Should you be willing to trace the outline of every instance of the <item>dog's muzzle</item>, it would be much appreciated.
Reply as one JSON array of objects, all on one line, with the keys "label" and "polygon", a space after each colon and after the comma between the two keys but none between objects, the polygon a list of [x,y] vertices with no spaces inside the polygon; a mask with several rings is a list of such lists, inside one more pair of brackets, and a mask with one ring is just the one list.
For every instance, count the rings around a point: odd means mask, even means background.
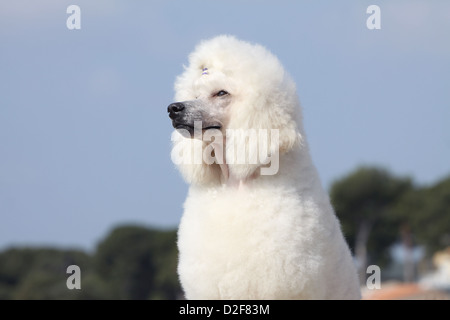
[{"label": "dog's muzzle", "polygon": [[187,115],[187,109],[185,104],[181,102],[176,102],[169,105],[167,110],[169,114],[169,117],[172,121],[172,125],[175,129],[180,130],[182,129],[188,131],[192,137],[194,133],[194,121],[201,121],[201,130],[217,129],[221,130],[221,125],[216,121],[212,122],[208,121],[206,122],[200,119],[204,117],[200,114],[193,117],[191,112]]},{"label": "dog's muzzle", "polygon": [[183,103],[179,102],[169,104],[168,109],[169,117],[172,121],[172,125],[175,129],[179,130],[184,129],[182,130],[186,130],[190,133],[191,137],[193,135],[194,127],[193,125],[186,121],[186,116],[185,111],[186,107]]}]

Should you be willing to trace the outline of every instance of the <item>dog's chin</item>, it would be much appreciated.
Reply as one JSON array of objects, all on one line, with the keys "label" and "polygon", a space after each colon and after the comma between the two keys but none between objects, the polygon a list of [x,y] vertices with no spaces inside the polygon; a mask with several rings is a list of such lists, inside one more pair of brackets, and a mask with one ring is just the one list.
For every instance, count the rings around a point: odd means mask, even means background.
[{"label": "dog's chin", "polygon": [[183,137],[188,138],[192,138],[194,134],[194,128],[191,126],[183,124],[173,124],[173,126]]},{"label": "dog's chin", "polygon": [[[194,138],[194,132],[195,134],[194,126],[189,124],[176,122],[173,121],[172,124],[173,126],[183,137],[188,138]],[[218,125],[210,125],[202,128],[202,133],[207,130],[220,130],[222,126]]]}]

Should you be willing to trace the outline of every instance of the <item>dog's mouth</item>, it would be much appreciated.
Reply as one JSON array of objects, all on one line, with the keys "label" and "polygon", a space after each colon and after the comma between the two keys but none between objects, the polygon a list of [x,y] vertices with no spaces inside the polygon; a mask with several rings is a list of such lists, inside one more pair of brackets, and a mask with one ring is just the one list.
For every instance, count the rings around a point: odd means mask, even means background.
[{"label": "dog's mouth", "polygon": [[[190,132],[192,134],[196,128],[192,125],[191,124],[183,123],[176,121],[172,121],[172,124],[175,129],[180,130],[186,130]],[[208,125],[201,128],[202,132],[203,131],[214,129],[220,130],[222,127],[221,125],[215,124],[213,125]]]},{"label": "dog's mouth", "polygon": [[180,123],[173,121],[172,124],[175,129],[180,130],[182,129],[190,131],[192,130],[193,132],[194,128],[192,125],[190,125],[182,123]]},{"label": "dog's mouth", "polygon": [[215,129],[220,130],[221,128],[221,126],[219,125],[210,125],[212,126],[207,126],[202,128],[202,130],[206,130]]}]

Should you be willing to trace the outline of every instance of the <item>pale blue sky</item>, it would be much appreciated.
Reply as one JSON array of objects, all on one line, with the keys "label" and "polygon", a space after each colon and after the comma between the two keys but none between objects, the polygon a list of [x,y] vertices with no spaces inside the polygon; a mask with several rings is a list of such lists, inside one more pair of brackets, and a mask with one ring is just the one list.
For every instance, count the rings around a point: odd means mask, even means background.
[{"label": "pale blue sky", "polygon": [[[1,0],[0,9],[0,248],[12,245],[38,245],[73,246],[90,249],[115,225],[129,223],[167,227],[177,227],[187,187],[170,161],[170,134],[172,129],[166,110],[173,97],[173,81],[187,62],[187,55],[200,40],[224,33],[262,44],[277,55],[296,81],[304,112],[305,126],[313,157],[325,187],[362,164],[384,166],[399,175],[409,175],[419,184],[433,183],[450,173],[450,1],[203,1],[67,1]],[[373,3],[381,7],[381,30],[368,30],[366,8]],[[72,3],[81,7],[81,30],[68,30],[66,9]]]}]

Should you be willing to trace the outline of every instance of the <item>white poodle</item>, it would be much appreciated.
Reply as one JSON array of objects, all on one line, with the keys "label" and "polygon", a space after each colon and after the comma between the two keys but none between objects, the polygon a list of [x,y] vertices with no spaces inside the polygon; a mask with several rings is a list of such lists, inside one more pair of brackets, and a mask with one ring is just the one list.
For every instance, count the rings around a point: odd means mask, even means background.
[{"label": "white poodle", "polygon": [[189,65],[177,79],[175,85],[176,96],[168,111],[174,127],[172,158],[190,187],[178,233],[179,260],[178,271],[183,290],[187,299],[360,299],[360,291],[358,279],[351,255],[328,197],[322,186],[310,156],[303,128],[300,106],[294,82],[285,71],[277,58],[261,46],[247,43],[230,36],[220,36],[202,42],[189,57]]}]

